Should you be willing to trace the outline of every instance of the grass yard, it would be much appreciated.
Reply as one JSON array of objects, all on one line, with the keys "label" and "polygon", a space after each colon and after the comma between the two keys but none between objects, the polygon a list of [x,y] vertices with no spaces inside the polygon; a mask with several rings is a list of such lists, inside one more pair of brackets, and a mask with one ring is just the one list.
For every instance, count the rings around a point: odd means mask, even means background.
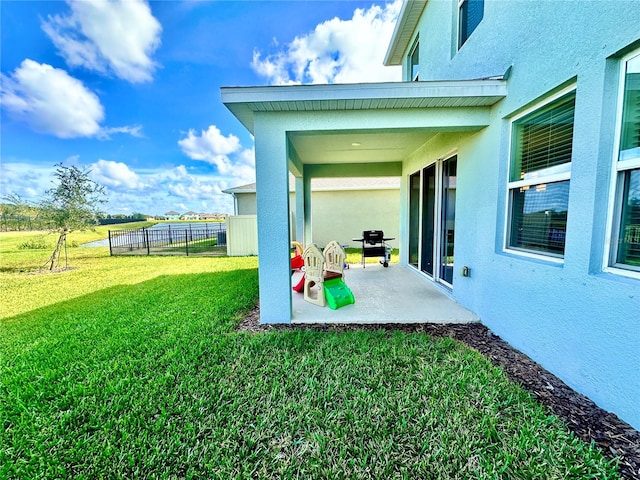
[{"label": "grass yard", "polygon": [[309,478],[514,479],[608,479],[619,478],[615,467],[593,447],[575,438],[558,419],[550,415],[478,353],[450,339],[434,339],[426,335],[377,332],[326,333],[305,330],[251,334],[237,332],[234,328],[258,297],[256,258],[108,257],[107,249],[70,248],[70,264],[77,269],[61,273],[38,275],[19,271],[34,251],[20,250],[0,233],[0,289],[2,304],[0,319],[0,478]]}]

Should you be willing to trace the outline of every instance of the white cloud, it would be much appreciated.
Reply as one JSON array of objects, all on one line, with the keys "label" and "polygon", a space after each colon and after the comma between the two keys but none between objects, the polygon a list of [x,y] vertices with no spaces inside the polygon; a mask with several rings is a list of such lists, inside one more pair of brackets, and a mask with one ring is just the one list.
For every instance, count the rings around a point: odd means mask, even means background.
[{"label": "white cloud", "polygon": [[[206,130],[202,130],[200,136],[193,129],[189,130],[186,138],[178,141],[183,153],[192,159],[204,161],[215,166],[220,175],[237,179],[239,183],[243,182],[250,183],[255,177],[255,163],[253,150],[242,149],[239,139],[231,133],[225,137],[216,126],[212,125]],[[232,154],[234,158],[230,158]]]},{"label": "white cloud", "polygon": [[223,194],[219,186],[214,183],[203,181],[196,177],[191,176],[179,183],[172,183],[167,185],[168,192],[177,197],[192,201],[201,201],[204,199],[214,199],[218,196]]},{"label": "white cloud", "polygon": [[384,67],[383,60],[402,4],[402,0],[395,0],[383,6],[374,5],[368,9],[356,9],[351,20],[333,19],[318,25],[315,30],[303,36],[297,37],[282,49],[274,53],[265,55],[258,50],[254,51],[252,66],[257,73],[264,77],[272,84],[331,83],[357,83],[387,81],[399,81],[401,73],[400,67]]},{"label": "white cloud", "polygon": [[[109,214],[141,212],[146,214],[157,215],[173,209],[184,213],[188,210],[229,213],[233,212],[233,203],[230,195],[222,193],[223,189],[240,184],[235,178],[205,173],[193,174],[183,165],[159,167],[152,169],[135,169],[123,162],[101,159],[90,164],[83,163],[78,155],[64,159],[64,164],[69,165],[74,164],[80,168],[89,167],[91,178],[98,183],[107,187],[107,203],[101,208]],[[26,200],[37,202],[48,188],[52,186],[54,167],[38,165],[28,160],[3,159],[0,165],[0,197],[16,193]]]},{"label": "white cloud", "polygon": [[13,118],[28,125],[34,131],[63,138],[94,137],[107,140],[114,133],[123,133],[138,137],[142,136],[140,125],[119,127],[104,127],[100,125],[105,116],[104,109],[97,95],[90,90],[79,80],[71,76],[65,71],[46,64],[42,64],[26,58],[11,75],[0,74],[0,98],[2,105]]},{"label": "white cloud", "polygon": [[177,180],[182,179],[187,177],[188,175],[186,168],[183,164],[179,166],[174,168],[166,172],[166,177],[172,180]]},{"label": "white cloud", "polygon": [[[109,202],[106,208],[111,213],[125,213],[135,211],[156,215],[171,210],[176,210],[183,213],[188,210],[201,211],[201,206],[204,201],[209,207],[206,211],[229,213],[233,210],[231,197],[221,191],[226,181],[217,176],[204,174],[198,175],[190,174],[184,165],[171,168],[160,168],[152,170],[133,172],[130,168],[125,166],[135,177],[130,179],[136,188],[127,189],[124,185],[117,189],[109,189]],[[117,169],[127,179],[126,171],[122,166]]]},{"label": "white cloud", "polygon": [[100,132],[100,123],[104,118],[104,110],[98,97],[78,80],[68,75],[65,71],[46,64],[41,64],[26,58],[11,76],[2,75],[1,97],[3,106],[15,118],[26,123],[36,132],[52,134],[61,138],[88,137],[96,135]]},{"label": "white cloud", "polygon": [[18,195],[24,199],[30,201],[37,201],[39,198],[50,185],[50,180],[54,172],[53,166],[47,167],[37,165],[24,161],[7,161],[4,159],[0,164],[0,196],[4,197],[13,194]]},{"label": "white cloud", "polygon": [[226,137],[222,135],[219,129],[212,124],[206,131],[202,129],[200,137],[196,133],[194,129],[189,129],[187,138],[178,142],[184,153],[192,159],[208,161],[215,164],[215,157],[228,155],[237,151],[241,148],[239,138],[232,134]]},{"label": "white cloud", "polygon": [[134,172],[124,163],[100,159],[96,162],[90,165],[91,174],[91,178],[98,183],[115,190],[120,190],[124,189],[131,190],[143,189],[145,186],[141,181],[139,176]]},{"label": "white cloud", "polygon": [[118,133],[129,134],[134,137],[141,138],[145,136],[142,133],[142,125],[133,125],[135,126],[113,127],[105,127],[100,130],[98,137],[102,139],[109,139],[111,134]]},{"label": "white cloud", "polygon": [[68,4],[71,9],[71,14],[67,16],[58,15],[50,16],[41,26],[70,66],[80,66],[105,74],[112,72],[118,77],[133,83],[150,82],[157,65],[151,57],[160,44],[161,25],[153,16],[148,4],[141,0],[96,0],[88,1],[68,0]]}]

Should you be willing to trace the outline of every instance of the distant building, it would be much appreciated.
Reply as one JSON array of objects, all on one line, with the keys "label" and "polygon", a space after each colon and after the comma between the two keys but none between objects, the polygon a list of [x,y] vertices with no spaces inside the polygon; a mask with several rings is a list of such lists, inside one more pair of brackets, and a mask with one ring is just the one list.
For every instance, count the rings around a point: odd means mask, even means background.
[{"label": "distant building", "polygon": [[203,220],[208,220],[225,221],[227,217],[227,214],[221,213],[200,213],[200,219]]},{"label": "distant building", "polygon": [[193,211],[189,211],[183,214],[182,214],[180,218],[184,220],[200,220],[201,218],[199,213]]},{"label": "distant building", "polygon": [[180,218],[180,214],[177,212],[172,210],[165,213],[164,215],[167,220],[177,220]]}]

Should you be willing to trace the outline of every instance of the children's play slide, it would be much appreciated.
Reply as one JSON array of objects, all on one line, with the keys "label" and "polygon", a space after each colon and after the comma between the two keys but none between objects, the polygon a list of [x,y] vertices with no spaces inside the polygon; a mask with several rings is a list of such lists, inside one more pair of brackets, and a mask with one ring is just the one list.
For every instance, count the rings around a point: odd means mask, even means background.
[{"label": "children's play slide", "polygon": [[295,274],[292,278],[293,288],[293,290],[299,293],[303,292],[304,288],[305,280],[305,276],[303,272],[297,272],[295,273],[299,273],[297,280]]},{"label": "children's play slide", "polygon": [[342,280],[342,278],[333,278],[324,282],[324,290],[327,303],[330,308],[334,310],[347,305],[355,303],[354,295],[347,285]]}]

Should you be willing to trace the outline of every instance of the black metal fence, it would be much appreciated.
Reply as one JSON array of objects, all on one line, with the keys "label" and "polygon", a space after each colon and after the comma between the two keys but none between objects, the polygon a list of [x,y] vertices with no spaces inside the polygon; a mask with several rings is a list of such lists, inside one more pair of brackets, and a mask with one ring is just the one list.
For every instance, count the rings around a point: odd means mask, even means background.
[{"label": "black metal fence", "polygon": [[168,226],[168,228],[145,228],[130,230],[109,230],[109,244],[111,256],[125,255],[226,255],[226,223],[214,223],[195,228],[190,225],[185,228],[179,228]]}]

